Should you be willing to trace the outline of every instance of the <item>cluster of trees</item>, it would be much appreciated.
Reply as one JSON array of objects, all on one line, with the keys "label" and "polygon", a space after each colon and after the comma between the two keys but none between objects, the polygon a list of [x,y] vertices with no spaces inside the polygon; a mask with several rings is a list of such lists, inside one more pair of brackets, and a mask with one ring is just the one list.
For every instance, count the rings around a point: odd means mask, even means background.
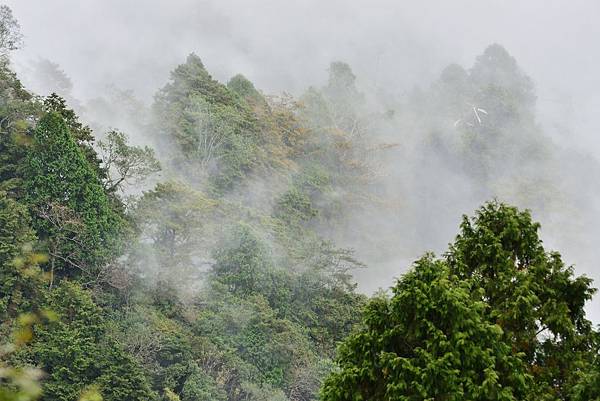
[{"label": "cluster of trees", "polygon": [[[336,346],[358,320],[365,297],[356,293],[348,270],[362,266],[347,249],[338,249],[311,226],[311,220],[321,218],[321,206],[313,203],[331,184],[327,171],[309,171],[306,159],[318,138],[301,124],[297,104],[288,98],[267,99],[245,78],[237,75],[226,86],[212,79],[197,56],[193,55],[172,73],[171,81],[159,92],[153,107],[155,120],[147,134],[171,152],[162,167],[153,150],[132,145],[124,132],[110,130],[96,144],[94,134],[58,94],[40,98],[24,89],[5,57],[0,68],[1,79],[0,194],[0,315],[2,338],[11,339],[2,358],[3,398],[70,400],[99,396],[107,400],[179,399],[184,400],[314,399],[333,358]],[[273,207],[248,201],[244,195],[255,181],[272,173],[276,186],[269,195]],[[130,197],[128,190],[163,169],[164,180],[144,192]],[[18,26],[5,8],[8,18],[2,25],[12,30]]]},{"label": "cluster of trees", "polygon": [[[392,297],[377,296],[370,300],[357,292],[351,271],[365,267],[349,249],[341,248],[332,240],[359,208],[369,208],[380,189],[378,155],[389,146],[369,135],[371,129],[402,117],[390,112],[373,112],[347,63],[331,63],[329,81],[323,88],[311,88],[297,101],[288,96],[266,97],[240,74],[224,85],[212,78],[197,55],[190,55],[155,97],[150,120],[142,123],[146,137],[162,151],[133,145],[125,133],[111,129],[96,143],[93,130],[56,93],[43,98],[27,91],[10,68],[8,55],[20,42],[18,26],[7,7],[0,8],[0,339],[0,400],[238,400],[497,399],[591,399],[598,396],[598,335],[585,318],[583,306],[593,293],[589,279],[574,276],[557,255],[545,252],[529,214],[495,202],[485,205],[474,220],[465,219],[455,242],[442,260],[426,255],[395,285]],[[533,100],[531,85],[499,47],[490,47],[469,74],[455,67],[446,70],[436,91],[453,90],[480,100],[459,121],[464,159],[492,156],[471,151],[483,137],[508,133],[512,123],[529,115]],[[497,71],[508,71],[511,84],[500,91],[492,87]],[[521,105],[516,111],[500,102],[492,109],[491,102],[507,97]],[[492,127],[482,123],[487,116],[499,119]],[[475,88],[490,87],[484,94]]]},{"label": "cluster of trees", "polygon": [[[534,206],[538,209],[551,207],[550,203],[559,196],[553,185],[552,174],[544,171],[551,169],[554,149],[535,121],[536,96],[532,81],[519,67],[513,57],[500,45],[494,44],[485,49],[484,53],[478,57],[469,71],[457,65],[450,65],[443,70],[439,78],[432,86],[427,94],[422,94],[423,98],[431,102],[428,106],[436,115],[428,118],[437,120],[431,132],[431,140],[437,146],[448,149],[448,164],[460,167],[462,172],[471,178],[477,187],[485,196],[500,195],[519,203]],[[545,186],[547,191],[552,195],[545,199],[537,197],[536,186]]]}]

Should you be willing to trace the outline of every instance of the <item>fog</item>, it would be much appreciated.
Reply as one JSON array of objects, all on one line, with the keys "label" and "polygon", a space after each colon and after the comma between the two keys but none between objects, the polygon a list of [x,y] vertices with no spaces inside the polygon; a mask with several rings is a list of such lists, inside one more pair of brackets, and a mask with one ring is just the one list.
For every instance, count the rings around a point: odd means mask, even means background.
[{"label": "fog", "polygon": [[[209,71],[222,82],[241,72],[266,93],[290,92],[298,96],[310,85],[320,86],[326,81],[329,62],[342,59],[351,65],[363,90],[385,93],[388,98],[402,99],[416,87],[428,88],[447,64],[456,63],[470,69],[475,59],[490,43],[501,43],[533,80],[537,91],[537,121],[559,147],[576,149],[596,164],[600,156],[597,110],[600,105],[600,48],[596,42],[600,35],[600,3],[589,1],[397,1],[328,1],[306,0],[291,2],[268,0],[237,1],[151,0],[36,0],[7,0],[24,33],[25,46],[13,56],[15,68],[26,85],[42,93],[51,90],[32,74],[36,64],[45,59],[58,64],[72,82],[71,97],[82,105],[113,88],[130,89],[146,103],[151,103],[153,94],[167,82],[169,72],[192,52],[200,56]],[[420,249],[381,261],[368,261],[370,272],[357,275],[361,289],[367,292],[387,286],[410,265],[411,259],[428,250],[443,251],[456,233],[461,214],[470,214],[483,201],[476,197],[461,198],[469,186],[459,176],[439,181],[449,196],[445,203],[432,203],[433,212],[417,216],[425,220],[448,216],[433,231],[434,223],[426,224],[425,233],[415,234],[417,227],[399,226],[383,217],[370,221],[375,242],[394,244],[389,236],[405,237],[418,236]],[[600,236],[597,229],[585,228],[586,242],[560,232],[560,217],[554,222],[541,220],[541,224],[555,227],[541,233],[547,245],[562,252],[566,262],[600,282],[600,273],[593,262],[600,256],[596,243]],[[592,320],[600,323],[600,303],[597,299],[589,309]],[[437,175],[435,165],[423,165],[423,175]],[[570,160],[569,172],[582,173],[576,158]],[[596,206],[583,212],[593,221],[598,221]],[[574,177],[571,189],[583,182]],[[359,251],[359,255],[369,259],[368,252]],[[401,174],[392,167],[391,177]]]}]

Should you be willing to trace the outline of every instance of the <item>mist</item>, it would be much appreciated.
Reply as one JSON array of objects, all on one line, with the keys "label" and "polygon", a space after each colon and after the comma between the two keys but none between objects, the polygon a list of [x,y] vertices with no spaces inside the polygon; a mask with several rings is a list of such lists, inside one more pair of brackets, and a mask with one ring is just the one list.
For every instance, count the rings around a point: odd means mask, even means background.
[{"label": "mist", "polygon": [[[551,164],[564,172],[561,189],[597,195],[599,191],[588,186],[598,181],[600,155],[597,110],[600,105],[600,48],[596,44],[600,31],[597,21],[600,4],[588,1],[428,1],[417,4],[406,1],[305,1],[290,3],[278,1],[200,1],[116,0],[83,2],[74,0],[36,1],[10,0],[6,3],[12,8],[24,34],[25,46],[12,57],[15,69],[26,86],[43,95],[56,90],[101,130],[117,125],[141,144],[155,144],[129,116],[104,122],[95,106],[100,95],[110,98],[113,88],[128,92],[140,103],[138,111],[152,104],[155,92],[166,84],[170,72],[194,51],[217,80],[224,82],[240,72],[266,94],[290,93],[300,97],[309,86],[322,87],[327,81],[329,62],[341,60],[349,64],[357,78],[357,85],[371,104],[381,109],[402,104],[418,89],[427,91],[447,65],[455,63],[469,69],[487,46],[498,42],[508,50],[525,73],[532,78],[537,93],[536,120],[549,139],[565,152]],[[443,252],[456,233],[462,214],[470,214],[491,194],[478,192],[460,173],[440,172],[443,167],[434,160],[409,159],[407,169],[398,165],[418,144],[418,132],[410,132],[412,119],[379,127],[375,135],[382,143],[403,142],[399,149],[388,150],[382,158],[386,166],[380,190],[394,201],[407,193],[419,193],[416,197],[402,200],[410,212],[385,211],[355,215],[341,232],[329,233],[343,245],[356,249],[358,257],[367,264],[369,269],[355,273],[361,290],[367,293],[393,285],[393,279],[403,273],[415,258],[427,251]],[[565,223],[568,217],[538,212],[533,203],[516,206],[531,207],[535,218],[542,222],[542,236],[547,247],[562,252],[564,260],[600,283],[600,273],[594,263],[600,256],[596,242],[600,237],[597,201],[590,200],[569,206],[580,209],[586,223],[580,230]],[[34,72],[48,59],[73,86],[54,87]],[[443,200],[427,198],[427,189],[420,190],[423,180],[447,197]],[[591,321],[600,322],[600,301],[596,300],[588,308]],[[377,252],[387,247],[383,256]]]}]

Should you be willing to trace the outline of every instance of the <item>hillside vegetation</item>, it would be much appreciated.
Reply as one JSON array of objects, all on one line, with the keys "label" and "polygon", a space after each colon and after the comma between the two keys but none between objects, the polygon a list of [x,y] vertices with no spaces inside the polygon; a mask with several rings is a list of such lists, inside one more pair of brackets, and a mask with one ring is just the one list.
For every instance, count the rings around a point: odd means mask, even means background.
[{"label": "hillside vegetation", "polygon": [[[469,70],[449,65],[429,90],[413,94],[402,107],[385,107],[360,91],[350,65],[332,62],[328,83],[307,89],[301,97],[266,96],[241,74],[225,83],[215,80],[195,53],[174,69],[138,126],[147,145],[138,146],[122,131],[94,132],[60,95],[29,93],[11,69],[9,54],[20,42],[18,26],[7,7],[0,8],[0,397],[2,401],[148,400],[189,401],[291,400],[591,400],[600,397],[599,335],[585,317],[584,305],[595,293],[590,279],[574,274],[557,253],[544,249],[531,214],[493,199],[461,223],[457,237],[441,258],[425,253],[393,287],[391,294],[380,293],[370,298],[358,291],[354,273],[370,269],[352,248],[360,245],[365,256],[377,251],[377,227],[362,228],[374,215],[418,221],[413,198],[398,185],[403,197],[397,205],[383,179],[390,164],[419,180],[421,190],[437,197],[444,191],[420,178],[414,160],[391,159],[390,148],[415,153],[460,173],[483,194],[553,213],[571,196],[560,185],[560,173],[540,174],[558,152],[535,123],[535,93],[531,81],[501,45],[490,45]],[[410,149],[382,134],[398,128],[423,134]],[[412,245],[422,238],[419,232],[394,234]],[[547,197],[538,197],[540,186]]]}]

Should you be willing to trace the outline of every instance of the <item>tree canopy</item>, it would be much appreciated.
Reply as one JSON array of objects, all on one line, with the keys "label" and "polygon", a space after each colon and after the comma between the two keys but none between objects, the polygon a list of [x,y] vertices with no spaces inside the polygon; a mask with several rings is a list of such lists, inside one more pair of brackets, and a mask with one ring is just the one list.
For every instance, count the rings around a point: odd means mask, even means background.
[{"label": "tree canopy", "polygon": [[532,221],[530,214],[501,203],[491,202],[483,206],[472,219],[465,216],[458,236],[442,260],[428,254],[416,262],[410,272],[404,275],[393,288],[391,298],[382,295],[371,300],[366,308],[361,327],[344,341],[337,357],[338,368],[328,377],[322,390],[323,400],[415,400],[420,399],[471,400],[576,399],[581,392],[581,372],[594,375],[595,368],[590,358],[597,346],[590,322],[585,319],[584,303],[596,292],[586,276],[574,277],[572,268],[564,266],[559,253],[546,253],[538,236],[539,224]]}]

